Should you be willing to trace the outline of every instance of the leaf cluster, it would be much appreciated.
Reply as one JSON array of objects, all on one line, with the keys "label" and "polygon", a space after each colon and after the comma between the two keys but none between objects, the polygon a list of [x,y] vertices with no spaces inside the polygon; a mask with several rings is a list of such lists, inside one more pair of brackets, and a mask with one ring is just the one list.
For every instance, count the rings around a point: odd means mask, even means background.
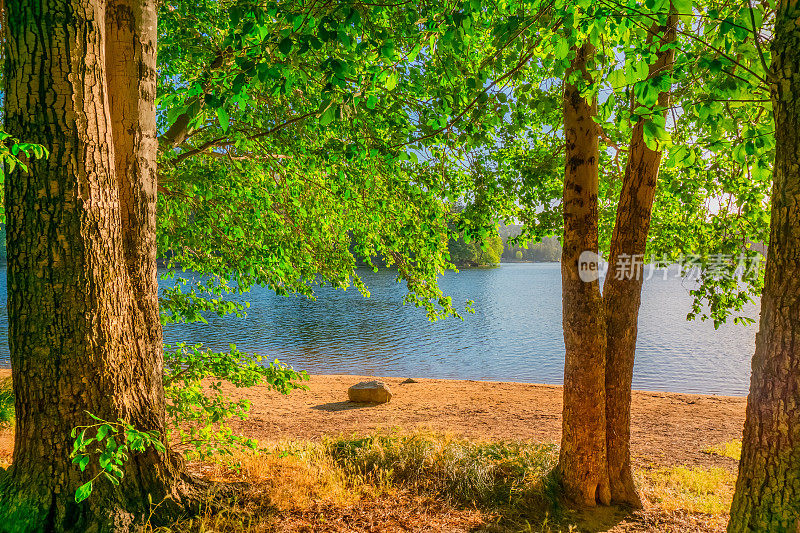
[{"label": "leaf cluster", "polygon": [[205,457],[216,454],[231,454],[234,448],[257,449],[257,441],[234,434],[228,423],[231,418],[246,419],[251,404],[245,399],[233,400],[228,396],[229,387],[246,388],[261,384],[282,394],[289,394],[292,390],[308,388],[302,382],[310,379],[305,371],[298,372],[276,360],[267,363],[261,356],[242,353],[232,344],[229,352],[215,352],[198,345],[190,346],[179,344],[173,347],[165,345],[165,390],[167,419],[171,428],[168,434],[177,438],[176,448],[182,450],[190,457]]},{"label": "leaf cluster", "polygon": [[165,453],[166,449],[161,440],[161,435],[156,431],[142,431],[124,420],[120,419],[116,422],[109,422],[87,412],[88,416],[97,423],[74,427],[70,435],[74,440],[71,455],[72,463],[77,465],[83,473],[88,468],[96,472],[90,480],[78,488],[75,495],[75,501],[79,503],[91,496],[95,481],[102,477],[114,485],[119,485],[125,473],[123,468],[133,452],[142,453],[151,448],[159,453]]}]

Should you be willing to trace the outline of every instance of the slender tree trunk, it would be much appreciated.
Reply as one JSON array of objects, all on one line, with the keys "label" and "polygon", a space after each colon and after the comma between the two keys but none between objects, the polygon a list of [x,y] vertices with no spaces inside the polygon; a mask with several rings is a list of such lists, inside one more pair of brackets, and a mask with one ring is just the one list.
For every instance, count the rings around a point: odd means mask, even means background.
[{"label": "slender tree trunk", "polygon": [[[598,130],[593,118],[597,112],[596,101],[588,102],[581,95],[578,87],[566,82],[564,96],[564,114],[566,154],[563,207],[564,211],[564,236],[562,262],[563,329],[566,349],[562,435],[559,469],[567,496],[580,505],[609,504],[610,497],[606,459],[606,434],[604,379],[605,363],[605,323],[598,278],[587,282],[581,279],[579,262],[585,252],[598,253]],[[585,73],[586,62],[594,55],[594,47],[588,43],[579,48],[571,70]]]},{"label": "slender tree trunk", "polygon": [[[642,504],[633,481],[630,456],[630,416],[632,380],[643,274],[643,262],[662,152],[650,150],[644,142],[644,120],[639,119],[632,132],[628,157],[612,237],[609,261],[610,269],[605,279],[603,294],[606,322],[606,370],[605,374],[608,465],[612,502],[640,508]],[[671,70],[675,54],[671,49],[658,53],[656,61],[649,67],[649,80]],[[675,41],[676,16],[672,14],[666,27],[657,25],[652,27],[648,41],[658,38],[663,44]],[[659,94],[658,107],[669,106],[669,92]]]},{"label": "slender tree trunk", "polygon": [[124,419],[141,429],[163,431],[165,426],[154,246],[155,186],[154,158],[155,120],[155,2],[111,1],[93,0],[42,0],[6,3],[6,129],[16,137],[44,145],[51,151],[49,159],[29,161],[30,172],[15,171],[5,180],[5,203],[7,220],[9,336],[17,418],[13,465],[0,481],[0,529],[15,531],[127,531],[147,518],[151,509],[147,499],[162,503],[155,516],[177,513],[183,503],[184,483],[179,466],[163,453],[133,454],[125,467],[125,476],[119,488],[99,481],[90,499],[78,505],[74,500],[75,489],[94,475],[94,464],[83,474],[70,462],[71,428],[88,422],[87,411],[108,420]]},{"label": "slender tree trunk", "polygon": [[760,328],[757,335],[739,471],[728,529],[729,533],[748,532],[800,532],[800,166],[800,26],[800,7],[797,0],[781,0],[778,4],[772,53],[771,86],[776,132],[776,148],[773,181],[770,241],[761,304]]}]

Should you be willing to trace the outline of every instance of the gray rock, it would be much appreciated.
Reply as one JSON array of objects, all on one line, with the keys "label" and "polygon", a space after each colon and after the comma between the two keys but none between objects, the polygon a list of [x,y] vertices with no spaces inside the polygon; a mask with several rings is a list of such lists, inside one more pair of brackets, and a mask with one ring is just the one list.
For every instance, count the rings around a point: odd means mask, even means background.
[{"label": "gray rock", "polygon": [[408,378],[400,383],[401,385],[406,384],[411,384],[418,383],[418,381],[412,378]]},{"label": "gray rock", "polygon": [[357,402],[380,403],[385,403],[391,400],[392,394],[390,390],[386,384],[380,381],[365,381],[352,386],[348,389],[348,397],[350,401]]}]

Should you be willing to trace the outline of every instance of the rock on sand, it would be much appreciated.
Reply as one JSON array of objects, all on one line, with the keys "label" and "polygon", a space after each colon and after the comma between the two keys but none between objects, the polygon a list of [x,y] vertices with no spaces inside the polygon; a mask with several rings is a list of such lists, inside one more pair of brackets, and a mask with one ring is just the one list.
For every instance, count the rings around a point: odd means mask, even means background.
[{"label": "rock on sand", "polygon": [[348,397],[350,401],[357,402],[380,403],[385,403],[390,401],[392,397],[392,393],[388,387],[384,382],[375,380],[362,382],[352,386],[348,390]]}]

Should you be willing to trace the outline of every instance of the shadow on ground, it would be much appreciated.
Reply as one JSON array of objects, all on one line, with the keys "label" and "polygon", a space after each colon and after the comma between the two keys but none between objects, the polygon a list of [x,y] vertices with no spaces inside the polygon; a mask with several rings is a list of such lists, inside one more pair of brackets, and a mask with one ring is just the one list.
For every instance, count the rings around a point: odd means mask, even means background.
[{"label": "shadow on ground", "polygon": [[311,409],[322,411],[333,412],[346,411],[365,408],[374,407],[380,404],[346,401],[342,401],[338,402],[334,402],[322,404],[311,407]]}]

